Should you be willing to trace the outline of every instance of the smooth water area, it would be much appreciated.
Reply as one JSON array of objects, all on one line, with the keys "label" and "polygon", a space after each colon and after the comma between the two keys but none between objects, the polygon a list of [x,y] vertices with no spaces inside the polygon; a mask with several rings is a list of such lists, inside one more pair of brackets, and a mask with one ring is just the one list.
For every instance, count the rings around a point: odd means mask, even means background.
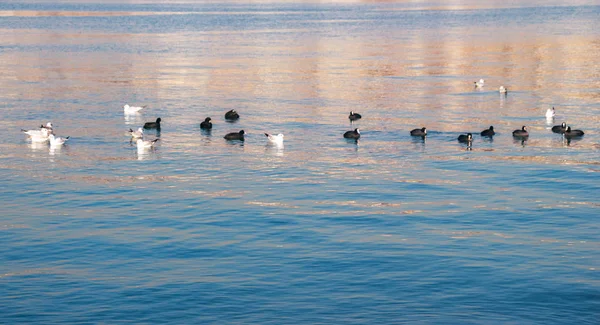
[{"label": "smooth water area", "polygon": [[[350,2],[130,2],[32,1],[0,2],[0,324],[129,323],[184,324],[599,324],[600,312],[600,6],[593,1],[486,1]],[[71,137],[62,149],[32,142],[21,132],[52,120],[57,135]],[[155,150],[138,151],[125,133],[161,116],[161,132],[147,131],[147,139],[161,138]],[[567,140],[549,129],[563,121],[586,134],[580,139]],[[284,147],[268,146],[264,133],[285,134]],[[245,142],[227,142],[222,136],[243,129],[248,133]],[[345,140],[341,134],[358,127],[362,133],[359,142]],[[514,139],[510,132],[528,125],[530,136],[527,140]],[[430,133],[425,139],[409,136],[409,130],[426,126]],[[125,104],[149,106],[138,114],[124,115]],[[224,121],[224,112],[235,108],[242,117],[234,123]],[[208,116],[213,118],[213,131],[201,131],[198,124]],[[471,147],[457,141],[458,134],[474,133]],[[498,134],[491,140],[478,133],[492,124]],[[361,112],[363,119],[350,124],[349,111]],[[548,122],[543,113],[555,106],[556,117]],[[486,79],[483,89],[474,88],[473,81]],[[497,92],[501,84],[509,88],[507,96]]]}]

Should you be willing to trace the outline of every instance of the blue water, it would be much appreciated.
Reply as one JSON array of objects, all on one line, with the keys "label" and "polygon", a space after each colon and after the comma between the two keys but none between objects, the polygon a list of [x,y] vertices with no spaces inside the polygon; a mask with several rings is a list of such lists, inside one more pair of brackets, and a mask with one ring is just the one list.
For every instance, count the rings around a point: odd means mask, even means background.
[{"label": "blue water", "polygon": [[[28,2],[0,3],[0,185],[0,324],[130,323],[193,324],[600,324],[600,163],[600,24],[600,6],[581,2],[518,2],[510,9],[492,1],[468,2],[463,8],[434,2],[419,4],[391,3],[146,3]],[[31,143],[19,130],[29,129],[52,120],[58,135],[72,137],[63,148]],[[146,137],[162,139],[156,149],[139,152],[125,133],[162,116],[162,132],[149,131]],[[563,121],[587,134],[569,142],[549,129]],[[263,132],[286,134],[283,149],[267,145]],[[226,142],[222,135],[244,129],[248,134],[245,142]],[[524,142],[512,138],[511,131],[527,124],[532,135]],[[123,115],[123,104],[148,105],[139,115]],[[363,136],[357,143],[341,138],[345,131],[359,127]],[[242,115],[237,123],[224,122],[223,113],[234,108]],[[430,132],[426,139],[409,137],[409,130],[426,126]],[[210,115],[215,126],[210,134],[199,130],[199,123]],[[480,138],[479,132],[492,124],[498,133],[493,140]],[[468,131],[476,135],[470,148],[455,139]],[[346,115],[353,109],[364,117],[351,125]],[[552,122],[544,119],[545,110],[554,106],[558,114]],[[484,90],[473,89],[473,80],[486,79]],[[510,89],[506,97],[496,91],[501,84]]]}]

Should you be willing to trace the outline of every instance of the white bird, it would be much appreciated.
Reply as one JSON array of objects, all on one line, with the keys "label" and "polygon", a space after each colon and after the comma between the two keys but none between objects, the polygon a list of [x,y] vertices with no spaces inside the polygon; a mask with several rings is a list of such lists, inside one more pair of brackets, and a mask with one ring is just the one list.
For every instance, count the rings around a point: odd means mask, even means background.
[{"label": "white bird", "polygon": [[499,92],[505,94],[507,93],[507,88],[503,87],[505,86],[500,86],[499,88]]},{"label": "white bird", "polygon": [[57,137],[53,134],[51,134],[47,137],[50,141],[50,145],[53,146],[61,146],[70,138],[69,136],[62,138],[64,137]]},{"label": "white bird", "polygon": [[140,126],[137,131],[133,131],[130,127],[129,132],[129,133],[131,137],[136,139],[141,138],[143,138],[144,132],[142,128]]},{"label": "white bird", "polygon": [[51,129],[43,128],[39,129],[31,130],[26,130],[22,129],[21,131],[28,135],[30,137],[42,138],[46,138],[47,139],[50,133],[51,134],[52,133]]},{"label": "white bird", "polygon": [[47,142],[49,140],[49,136],[53,134],[49,133],[41,133],[43,134],[38,134],[30,135],[30,139],[32,142],[39,143]]},{"label": "white bird", "polygon": [[485,81],[484,83],[484,79],[480,79],[479,81],[475,82],[474,83],[476,88],[483,88]]},{"label": "white bird", "polygon": [[46,123],[46,125],[42,125],[39,127],[44,128],[51,130],[53,129],[53,126],[51,122],[47,122],[49,123]]},{"label": "white bird", "polygon": [[137,146],[138,150],[143,149],[150,148],[154,147],[155,143],[161,139],[148,140],[138,139],[136,143],[137,143]]},{"label": "white bird", "polygon": [[555,117],[555,109],[553,106],[552,108],[547,110],[545,115],[547,119],[551,119]]},{"label": "white bird", "polygon": [[131,106],[127,104],[126,103],[123,107],[125,113],[136,113],[143,109],[147,107],[146,105],[144,106]]},{"label": "white bird", "polygon": [[280,133],[281,134],[276,135],[272,135],[267,133],[265,133],[265,135],[267,138],[269,143],[277,145],[283,145],[284,135]]},{"label": "white bird", "polygon": [[49,121],[45,126],[41,125],[39,129],[35,129],[29,130],[21,129],[21,131],[31,137],[32,136],[42,136],[47,137],[53,131],[52,129],[52,125]]}]

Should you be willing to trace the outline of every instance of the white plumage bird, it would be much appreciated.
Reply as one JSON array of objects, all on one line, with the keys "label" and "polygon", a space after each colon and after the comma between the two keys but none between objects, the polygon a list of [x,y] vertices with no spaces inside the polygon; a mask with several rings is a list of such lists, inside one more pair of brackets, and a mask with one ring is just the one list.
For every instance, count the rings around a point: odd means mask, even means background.
[{"label": "white plumage bird", "polygon": [[283,145],[284,136],[283,134],[273,135],[266,133],[265,134],[266,138],[267,137],[269,143],[272,144],[280,146]]},{"label": "white plumage bird", "polygon": [[138,139],[143,138],[144,133],[143,128],[139,127],[137,131],[133,131],[133,129],[129,129],[129,132],[128,132],[132,138]]},{"label": "white plumage bird", "polygon": [[483,88],[483,87],[485,83],[484,79],[480,79],[479,81],[474,82],[476,88]]},{"label": "white plumage bird", "polygon": [[137,145],[138,150],[146,149],[154,147],[154,146],[158,140],[159,141],[161,139],[148,140],[138,139],[136,143]]},{"label": "white plumage bird", "polygon": [[552,108],[547,110],[545,115],[547,119],[551,119],[555,117],[555,109],[553,106]]},{"label": "white plumage bird", "polygon": [[123,105],[124,113],[136,113],[147,107],[146,105],[142,106],[131,106],[127,104]]},{"label": "white plumage bird", "polygon": [[51,121],[50,123],[49,121],[46,125],[41,125],[39,129],[35,129],[29,130],[22,129],[20,130],[29,136],[43,136],[47,137],[49,134],[53,132],[52,125]]},{"label": "white plumage bird", "polygon": [[[46,142],[49,140],[49,136],[52,135],[49,131],[45,130],[47,131],[41,131],[41,133],[37,134],[30,134],[29,136],[32,143],[41,143]],[[41,129],[44,130],[46,129]]]},{"label": "white plumage bird", "polygon": [[69,136],[65,137],[58,137],[53,134],[51,134],[48,136],[49,142],[50,140],[50,145],[54,147],[58,146],[62,146],[70,137]]}]

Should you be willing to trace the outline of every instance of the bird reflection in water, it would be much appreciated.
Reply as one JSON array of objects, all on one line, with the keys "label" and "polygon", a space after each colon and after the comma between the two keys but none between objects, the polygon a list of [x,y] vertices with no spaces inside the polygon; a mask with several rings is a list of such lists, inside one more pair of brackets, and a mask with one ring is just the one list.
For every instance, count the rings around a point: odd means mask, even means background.
[{"label": "bird reflection in water", "polygon": [[526,144],[528,139],[527,137],[514,137],[513,139],[513,143],[515,144],[519,144],[523,147],[525,147]]}]

